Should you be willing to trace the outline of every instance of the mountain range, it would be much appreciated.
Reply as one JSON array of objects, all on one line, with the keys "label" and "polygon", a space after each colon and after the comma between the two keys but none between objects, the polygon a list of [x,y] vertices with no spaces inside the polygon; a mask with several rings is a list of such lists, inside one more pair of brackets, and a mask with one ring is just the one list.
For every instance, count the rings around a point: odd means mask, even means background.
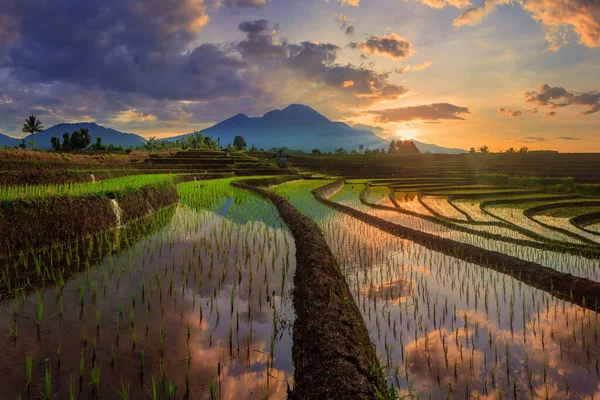
[{"label": "mountain range", "polygon": [[[332,121],[306,105],[293,104],[281,110],[272,110],[260,117],[249,117],[244,114],[238,114],[202,131],[204,135],[220,138],[221,144],[232,143],[236,135],[243,136],[249,146],[254,145],[259,148],[286,147],[310,152],[314,147],[327,152],[341,147],[347,150],[357,149],[359,145],[373,149],[387,149],[390,139],[383,139],[367,129],[356,129],[345,123]],[[88,128],[93,142],[100,136],[103,144],[121,145],[125,147],[142,145],[147,141],[143,137],[132,133],[124,133],[89,122],[87,123],[64,123],[56,125],[34,136],[36,147],[50,148],[50,140],[53,135],[62,139],[63,132],[70,132],[82,128]],[[466,151],[459,149],[448,149],[431,144],[414,141],[421,152],[442,153],[461,153]],[[0,134],[0,145],[16,146],[21,140]],[[159,139],[163,141],[173,141],[189,134]]]}]

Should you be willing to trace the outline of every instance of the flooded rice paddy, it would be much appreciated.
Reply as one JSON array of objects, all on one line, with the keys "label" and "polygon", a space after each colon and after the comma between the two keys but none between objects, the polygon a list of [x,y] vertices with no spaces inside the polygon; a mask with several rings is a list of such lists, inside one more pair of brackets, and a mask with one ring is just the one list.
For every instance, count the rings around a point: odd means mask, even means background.
[{"label": "flooded rice paddy", "polygon": [[[400,398],[551,399],[587,399],[600,397],[598,361],[600,346],[598,340],[598,314],[557,299],[504,274],[444,255],[386,233],[316,202],[309,191],[325,183],[313,182],[284,183],[273,190],[283,195],[319,225],[343,270],[385,367],[389,385],[397,387]],[[346,188],[345,194],[331,197],[357,205],[346,193],[356,192]],[[514,251],[520,255],[534,253]],[[599,268],[596,260],[592,267]]]},{"label": "flooded rice paddy", "polygon": [[294,318],[291,296],[295,259],[294,241],[272,205],[248,193],[230,187],[227,181],[180,184],[180,205],[159,213],[145,224],[154,226],[150,233],[135,235],[123,228],[121,235],[132,235],[128,242],[114,232],[102,251],[97,248],[78,252],[73,246],[52,251],[52,256],[29,264],[30,276],[46,276],[43,271],[51,267],[60,270],[56,278],[37,281],[25,277],[20,285],[8,285],[8,271],[15,267],[6,264],[4,276],[0,320],[6,338],[0,344],[0,398],[108,398],[283,399],[293,380],[291,328]]},{"label": "flooded rice paddy", "polygon": [[[17,398],[284,399],[293,386],[292,341],[294,314],[292,303],[293,278],[296,266],[294,240],[273,205],[250,193],[230,186],[230,179],[179,184],[180,203],[138,223],[90,239],[5,261],[0,281],[0,323],[6,339],[0,342],[0,398]],[[600,397],[598,313],[563,301],[504,274],[427,249],[387,233],[318,203],[310,191],[332,180],[293,181],[273,187],[319,226],[342,270],[378,352],[388,384],[396,389],[397,398],[442,399],[591,399]],[[441,224],[396,212],[372,208],[360,202],[361,184],[347,184],[330,199],[397,224],[528,260],[575,275],[600,281],[600,262],[596,259],[536,249],[453,230]],[[464,215],[434,196],[424,201],[437,212],[460,220]],[[367,201],[394,208],[385,188],[371,191]],[[414,211],[433,216],[415,197],[403,201],[412,202]],[[508,228],[472,225],[472,229],[490,229],[506,235]]]}]

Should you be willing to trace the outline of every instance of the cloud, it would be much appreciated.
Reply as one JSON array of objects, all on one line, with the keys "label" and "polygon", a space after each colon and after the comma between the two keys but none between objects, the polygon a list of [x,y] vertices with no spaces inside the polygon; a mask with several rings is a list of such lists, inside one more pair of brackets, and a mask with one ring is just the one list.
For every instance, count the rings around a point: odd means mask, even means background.
[{"label": "cloud", "polygon": [[548,141],[548,139],[547,138],[539,137],[529,136],[524,138],[526,139],[522,141],[528,143],[535,142],[541,142]]},{"label": "cloud", "polygon": [[532,18],[544,25],[548,31],[547,38],[551,44],[550,49],[557,50],[564,42],[564,35],[559,31],[562,29],[568,29],[573,31],[578,37],[579,44],[589,47],[600,47],[600,3],[596,0],[528,0],[523,6],[524,9],[532,13]]},{"label": "cloud", "polygon": [[[214,44],[193,45],[201,29],[209,21],[205,0],[132,0],[125,6],[119,0],[108,0],[101,2],[73,2],[69,0],[56,0],[51,3],[41,3],[34,14],[22,1],[15,2],[10,17],[19,23],[18,38],[0,49],[0,69],[7,70],[13,78],[29,85],[55,82],[75,85],[90,91],[98,89],[120,93],[142,94],[155,99],[198,100],[254,95],[261,90],[254,87],[245,70],[246,65],[225,48]],[[72,24],[63,21],[78,21]]]},{"label": "cloud", "polygon": [[517,117],[521,117],[522,115],[522,111],[518,110],[514,110],[502,108],[498,108],[498,110],[497,110],[499,115],[504,115],[510,117],[516,118]]},{"label": "cloud", "polygon": [[248,8],[261,8],[266,5],[266,0],[224,0],[224,4],[230,7],[237,6],[237,7]]},{"label": "cloud", "polygon": [[426,105],[412,106],[400,108],[375,111],[370,111],[370,113],[376,115],[376,120],[383,123],[392,122],[398,122],[416,120],[431,120],[435,121],[443,119],[464,120],[464,119],[461,115],[470,113],[468,108],[456,106],[448,103],[434,103],[436,104]]},{"label": "cloud", "polygon": [[470,0],[416,0],[419,2],[432,8],[442,9],[447,6],[452,6],[458,8],[462,8],[470,6],[471,4]]},{"label": "cloud", "polygon": [[551,112],[547,112],[544,114],[544,118],[550,118],[556,116],[557,113],[553,111],[549,111]]},{"label": "cloud", "polygon": [[395,69],[394,72],[400,74],[410,71],[420,71],[425,69],[432,65],[432,61],[426,61],[421,63],[413,65],[408,65],[398,68]]},{"label": "cloud", "polygon": [[[586,106],[587,110],[580,113],[579,115],[589,115],[600,111],[600,93],[594,91],[581,93],[569,91],[562,87],[552,87],[547,84],[540,84],[536,90],[525,92],[525,101],[531,103],[542,106],[546,106],[550,108],[560,108],[574,105],[579,106]],[[554,114],[547,116],[553,116]]]},{"label": "cloud", "polygon": [[[342,90],[356,97],[367,99],[394,99],[408,92],[404,87],[389,83],[389,75],[385,73],[378,73],[372,69],[361,67],[356,67],[350,64],[342,65],[337,62],[337,53],[342,49],[335,44],[327,43],[302,42],[298,44],[294,44],[284,41],[278,42],[275,37],[279,27],[264,20],[241,22],[238,28],[248,36],[236,46],[245,61],[254,62],[267,59],[271,62],[269,68],[279,68],[284,67],[295,72],[300,76],[314,83]],[[265,64],[261,64],[262,69],[267,68]],[[347,83],[352,81],[352,85]]]},{"label": "cloud", "polygon": [[352,20],[351,18],[346,16],[342,14],[333,14],[334,17],[338,23],[339,28],[344,31],[346,35],[351,36],[354,34],[355,30],[354,26],[351,26],[350,23]]},{"label": "cloud", "polygon": [[357,48],[368,54],[375,54],[394,59],[398,59],[405,58],[411,55],[414,51],[410,42],[394,33],[392,33],[388,36],[383,36],[379,37],[373,36],[369,37],[366,41],[358,43],[350,43],[350,48]]},{"label": "cloud", "polygon": [[510,4],[513,0],[484,0],[484,2],[480,5],[466,10],[458,17],[454,20],[453,25],[457,27],[468,26],[474,26],[478,25],[484,21],[490,13],[494,11],[497,6],[504,4]]},{"label": "cloud", "polygon": [[562,137],[558,137],[558,139],[574,141],[585,140],[582,138],[578,137],[564,136],[560,136]]},{"label": "cloud", "polygon": [[345,5],[353,6],[354,7],[358,7],[360,2],[360,0],[338,0],[342,6]]},{"label": "cloud", "polygon": [[[520,3],[523,8],[531,13],[532,18],[543,25],[546,30],[546,39],[550,43],[549,50],[557,51],[567,42],[567,33],[572,32],[578,37],[578,41],[581,45],[592,48],[600,47],[600,3],[596,0],[524,0]],[[468,9],[454,20],[453,26],[474,26],[480,24],[498,5],[507,4],[513,4],[512,0],[485,0],[481,5]]]}]

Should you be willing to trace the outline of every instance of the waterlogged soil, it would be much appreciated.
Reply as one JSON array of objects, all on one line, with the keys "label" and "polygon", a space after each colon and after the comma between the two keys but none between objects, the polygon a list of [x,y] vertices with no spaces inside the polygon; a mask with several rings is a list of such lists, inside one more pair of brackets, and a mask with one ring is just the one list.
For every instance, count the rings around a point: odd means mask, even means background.
[{"label": "waterlogged soil", "polygon": [[[95,261],[81,260],[81,270],[61,284],[51,284],[26,290],[0,305],[0,325],[4,340],[0,342],[0,398],[38,397],[46,391],[45,378],[47,373],[52,398],[88,398],[94,394],[102,398],[119,398],[125,390],[133,398],[152,398],[155,390],[158,394],[156,398],[284,399],[293,377],[291,328],[294,318],[291,296],[295,262],[294,242],[287,228],[280,222],[272,205],[256,198],[252,200],[252,213],[248,212],[246,200],[225,200],[208,209],[178,205],[170,223],[156,233],[138,240],[122,250]],[[31,383],[27,377],[26,356],[32,357]],[[99,373],[98,388],[93,382]]]},{"label": "waterlogged soil", "polygon": [[317,182],[283,184],[273,190],[288,197],[292,203],[319,225],[342,269],[386,369],[388,384],[395,386],[401,396],[441,399],[446,398],[458,399],[471,398],[489,399],[508,398],[588,399],[600,397],[598,362],[600,351],[598,332],[599,314],[561,300],[504,274],[444,255],[386,233],[369,225],[317,203],[310,193],[311,188],[323,186]]},{"label": "waterlogged soil", "polygon": [[[339,203],[353,208],[364,213],[386,220],[398,225],[414,229],[441,237],[469,244],[489,250],[498,252],[543,265],[557,270],[566,273],[600,282],[600,260],[587,258],[580,256],[556,252],[544,251],[534,248],[490,239],[464,232],[457,231],[443,225],[412,216],[391,211],[376,209],[361,203],[358,197],[359,189],[352,190]],[[523,240],[532,240],[507,228],[478,226],[463,224],[471,229],[492,233]],[[522,217],[529,224],[536,224],[524,216]],[[337,197],[333,195],[332,200]]]}]

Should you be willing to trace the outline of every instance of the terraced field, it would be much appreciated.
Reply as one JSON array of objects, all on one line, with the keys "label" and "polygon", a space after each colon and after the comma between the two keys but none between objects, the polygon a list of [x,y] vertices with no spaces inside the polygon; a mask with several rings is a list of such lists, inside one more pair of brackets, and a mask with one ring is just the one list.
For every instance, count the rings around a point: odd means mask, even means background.
[{"label": "terraced field", "polygon": [[[581,185],[568,192],[551,182],[547,186],[473,176],[342,179],[293,174],[291,169],[276,169],[270,162],[245,155],[205,151],[151,155],[125,164],[77,159],[80,164],[104,169],[81,170],[68,183],[49,172],[16,171],[14,161],[6,161],[5,176],[28,175],[32,185],[5,184],[0,189],[1,216],[0,322],[6,339],[0,343],[0,398],[49,398],[252,399],[315,398],[400,399],[405,398],[557,399],[598,397],[600,347],[598,329],[600,290],[600,198],[583,194]],[[71,171],[74,161],[62,161],[60,169]]]},{"label": "terraced field", "polygon": [[[398,198],[398,188],[408,184],[401,180],[385,182],[362,180],[350,180],[320,194],[318,187],[335,184],[334,180],[309,181],[284,183],[272,189],[285,197],[320,227],[342,270],[357,302],[387,372],[388,384],[396,388],[398,396],[413,396],[421,398],[584,398],[597,395],[599,344],[596,332],[598,324],[597,304],[568,301],[552,294],[551,283],[544,288],[529,282],[523,275],[509,273],[500,265],[491,266],[463,258],[457,248],[456,257],[439,252],[435,242],[423,245],[403,238],[403,229],[414,229],[437,237],[473,245],[483,250],[497,251],[515,258],[536,263],[537,267],[588,278],[596,288],[600,287],[600,259],[596,244],[584,240],[556,241],[553,236],[563,233],[537,225],[536,219],[527,217],[520,207],[521,220],[530,221],[526,226],[497,218],[485,208],[477,211],[487,219],[478,219],[465,207],[459,217],[450,201],[479,203],[496,200],[521,199],[526,202],[533,196],[526,192],[507,195],[495,188],[454,187],[451,199],[446,192],[432,195],[429,187],[411,187],[417,199],[424,193],[435,199],[436,207],[421,214],[414,210],[407,210]],[[398,234],[357,218],[336,204],[396,225]],[[467,231],[459,232],[452,227],[456,218]],[[496,229],[494,238],[480,236],[488,229]],[[574,226],[573,231],[585,239],[584,232]],[[475,199],[462,200],[474,194],[487,196]],[[554,196],[548,196],[547,204],[552,204]]]}]

